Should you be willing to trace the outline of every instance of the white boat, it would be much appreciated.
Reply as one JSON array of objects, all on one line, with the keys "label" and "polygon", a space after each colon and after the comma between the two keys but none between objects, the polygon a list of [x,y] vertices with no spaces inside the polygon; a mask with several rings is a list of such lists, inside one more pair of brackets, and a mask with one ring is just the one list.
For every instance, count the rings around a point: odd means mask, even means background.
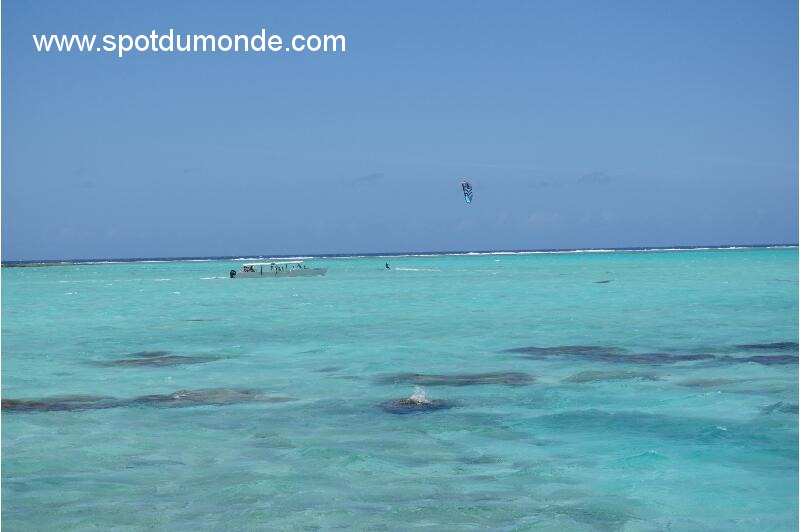
[{"label": "white boat", "polygon": [[288,277],[311,276],[323,275],[327,272],[327,268],[309,268],[301,261],[288,261],[280,262],[244,263],[241,270],[232,269],[229,273],[230,278],[271,277]]}]

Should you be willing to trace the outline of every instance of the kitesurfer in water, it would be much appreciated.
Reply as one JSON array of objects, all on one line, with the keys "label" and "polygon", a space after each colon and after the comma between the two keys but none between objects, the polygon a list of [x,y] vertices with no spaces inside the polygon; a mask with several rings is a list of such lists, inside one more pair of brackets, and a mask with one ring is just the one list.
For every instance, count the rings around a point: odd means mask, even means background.
[{"label": "kitesurfer in water", "polygon": [[391,269],[388,263],[389,262],[385,263],[385,269],[389,270],[390,269]]}]

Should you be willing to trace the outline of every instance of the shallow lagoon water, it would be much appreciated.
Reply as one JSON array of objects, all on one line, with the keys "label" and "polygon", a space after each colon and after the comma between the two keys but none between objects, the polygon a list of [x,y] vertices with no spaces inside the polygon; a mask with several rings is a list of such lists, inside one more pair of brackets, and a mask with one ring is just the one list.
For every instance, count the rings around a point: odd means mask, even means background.
[{"label": "shallow lagoon water", "polygon": [[[29,410],[4,409],[2,421],[3,524],[13,530],[264,530],[268,529],[477,530],[794,530],[798,521],[797,249],[401,257],[388,258],[393,270],[384,270],[384,258],[341,258],[312,261],[330,269],[324,278],[227,279],[234,261],[133,263],[2,269],[2,399],[35,401]],[[428,398],[450,407],[397,415],[380,405],[410,396],[420,384]],[[86,408],[47,408],[66,399]]]}]

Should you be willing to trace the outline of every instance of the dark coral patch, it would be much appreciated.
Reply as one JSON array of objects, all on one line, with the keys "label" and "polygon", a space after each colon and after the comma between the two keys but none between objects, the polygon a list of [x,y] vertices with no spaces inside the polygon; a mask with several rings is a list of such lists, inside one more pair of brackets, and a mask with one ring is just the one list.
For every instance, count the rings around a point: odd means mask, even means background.
[{"label": "dark coral patch", "polygon": [[382,384],[389,384],[410,383],[418,385],[425,385],[434,386],[438,385],[451,386],[494,385],[509,385],[513,386],[530,384],[534,381],[533,377],[525,373],[517,372],[495,372],[491,373],[442,375],[408,374],[400,374],[382,378],[379,382]]},{"label": "dark coral patch", "polygon": [[122,359],[110,361],[96,362],[96,364],[104,366],[118,366],[125,367],[148,366],[154,367],[199,364],[219,360],[215,357],[195,356],[167,355],[153,355],[148,355],[143,358],[136,358]]},{"label": "dark coral patch", "polygon": [[96,409],[112,408],[120,405],[120,401],[116,399],[107,397],[83,396],[76,395],[72,396],[59,396],[47,398],[29,400],[25,399],[2,399],[2,411],[11,412],[39,412],[62,411],[74,411]]},{"label": "dark coral patch", "polygon": [[703,360],[710,360],[715,358],[715,355],[705,354],[681,354],[659,353],[642,353],[644,354],[624,355],[612,361],[617,362],[626,362],[644,364],[669,364],[683,362],[689,362]]},{"label": "dark coral patch", "polygon": [[638,379],[652,381],[660,380],[658,376],[650,373],[632,372],[619,372],[588,371],[582,372],[565,379],[565,382],[570,382],[579,383],[599,381],[634,379]]},{"label": "dark coral patch", "polygon": [[697,379],[685,381],[677,384],[682,386],[689,387],[696,387],[700,388],[711,387],[723,386],[733,384],[738,382],[734,380],[721,378],[715,379]]},{"label": "dark coral patch", "polygon": [[762,408],[761,413],[765,415],[768,415],[776,412],[794,414],[798,414],[798,405],[791,403],[785,403],[781,401]]},{"label": "dark coral patch", "polygon": [[182,390],[170,394],[158,395],[148,395],[130,399],[119,399],[107,397],[79,396],[62,396],[30,400],[22,399],[2,399],[2,410],[9,412],[37,412],[60,411],[73,411],[135,406],[170,407],[182,407],[212,405],[224,405],[251,402],[284,402],[292,399],[268,396],[249,390],[219,389]]},{"label": "dark coral patch", "polygon": [[526,358],[541,359],[556,356],[570,356],[583,358],[601,362],[657,365],[715,359],[714,355],[706,354],[688,354],[648,353],[626,354],[624,350],[612,347],[596,346],[559,346],[557,347],[525,347],[509,349],[504,352],[523,354]]},{"label": "dark coral patch", "polygon": [[798,351],[798,344],[794,342],[774,342],[776,343],[753,344],[744,344],[735,346],[739,349],[746,350],[759,350]]},{"label": "dark coral patch", "polygon": [[416,401],[409,398],[403,399],[386,401],[380,404],[380,407],[386,412],[399,415],[410,414],[415,414],[428,412],[452,408],[455,404],[440,400],[434,400],[422,402]]},{"label": "dark coral patch", "polygon": [[132,353],[126,356],[129,358],[142,358],[159,357],[171,354],[171,351],[158,350],[153,351],[143,351]]},{"label": "dark coral patch", "polygon": [[742,359],[736,359],[746,362],[752,362],[764,365],[777,365],[798,364],[798,355],[763,355],[761,356],[753,356]]},{"label": "dark coral patch", "polygon": [[285,402],[291,399],[280,397],[269,397],[251,390],[243,390],[216,388],[214,389],[184,390],[164,395],[151,395],[139,397],[130,401],[130,405],[146,405],[164,407],[198,406],[207,405],[223,405],[250,402]]},{"label": "dark coral patch", "polygon": [[618,348],[603,346],[588,346],[575,345],[571,346],[538,347],[534,346],[523,347],[507,349],[503,352],[539,356],[570,355],[592,357],[603,356],[613,354],[622,354],[624,351]]}]

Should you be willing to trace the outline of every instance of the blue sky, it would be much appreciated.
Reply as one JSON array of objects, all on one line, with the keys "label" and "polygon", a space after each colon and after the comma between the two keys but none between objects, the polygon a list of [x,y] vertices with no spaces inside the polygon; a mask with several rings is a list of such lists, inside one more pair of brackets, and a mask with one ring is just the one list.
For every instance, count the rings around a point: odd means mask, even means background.
[{"label": "blue sky", "polygon": [[[797,3],[789,1],[549,2],[137,2],[5,0],[2,5],[2,252],[4,260],[453,250],[796,243],[798,211],[797,144]],[[120,59],[114,54],[36,53],[31,35],[57,33],[122,34],[177,33],[252,34],[263,28],[278,35],[342,33],[347,39],[346,53],[130,53]],[[465,176],[473,182],[476,201],[466,207],[458,183]]]}]

